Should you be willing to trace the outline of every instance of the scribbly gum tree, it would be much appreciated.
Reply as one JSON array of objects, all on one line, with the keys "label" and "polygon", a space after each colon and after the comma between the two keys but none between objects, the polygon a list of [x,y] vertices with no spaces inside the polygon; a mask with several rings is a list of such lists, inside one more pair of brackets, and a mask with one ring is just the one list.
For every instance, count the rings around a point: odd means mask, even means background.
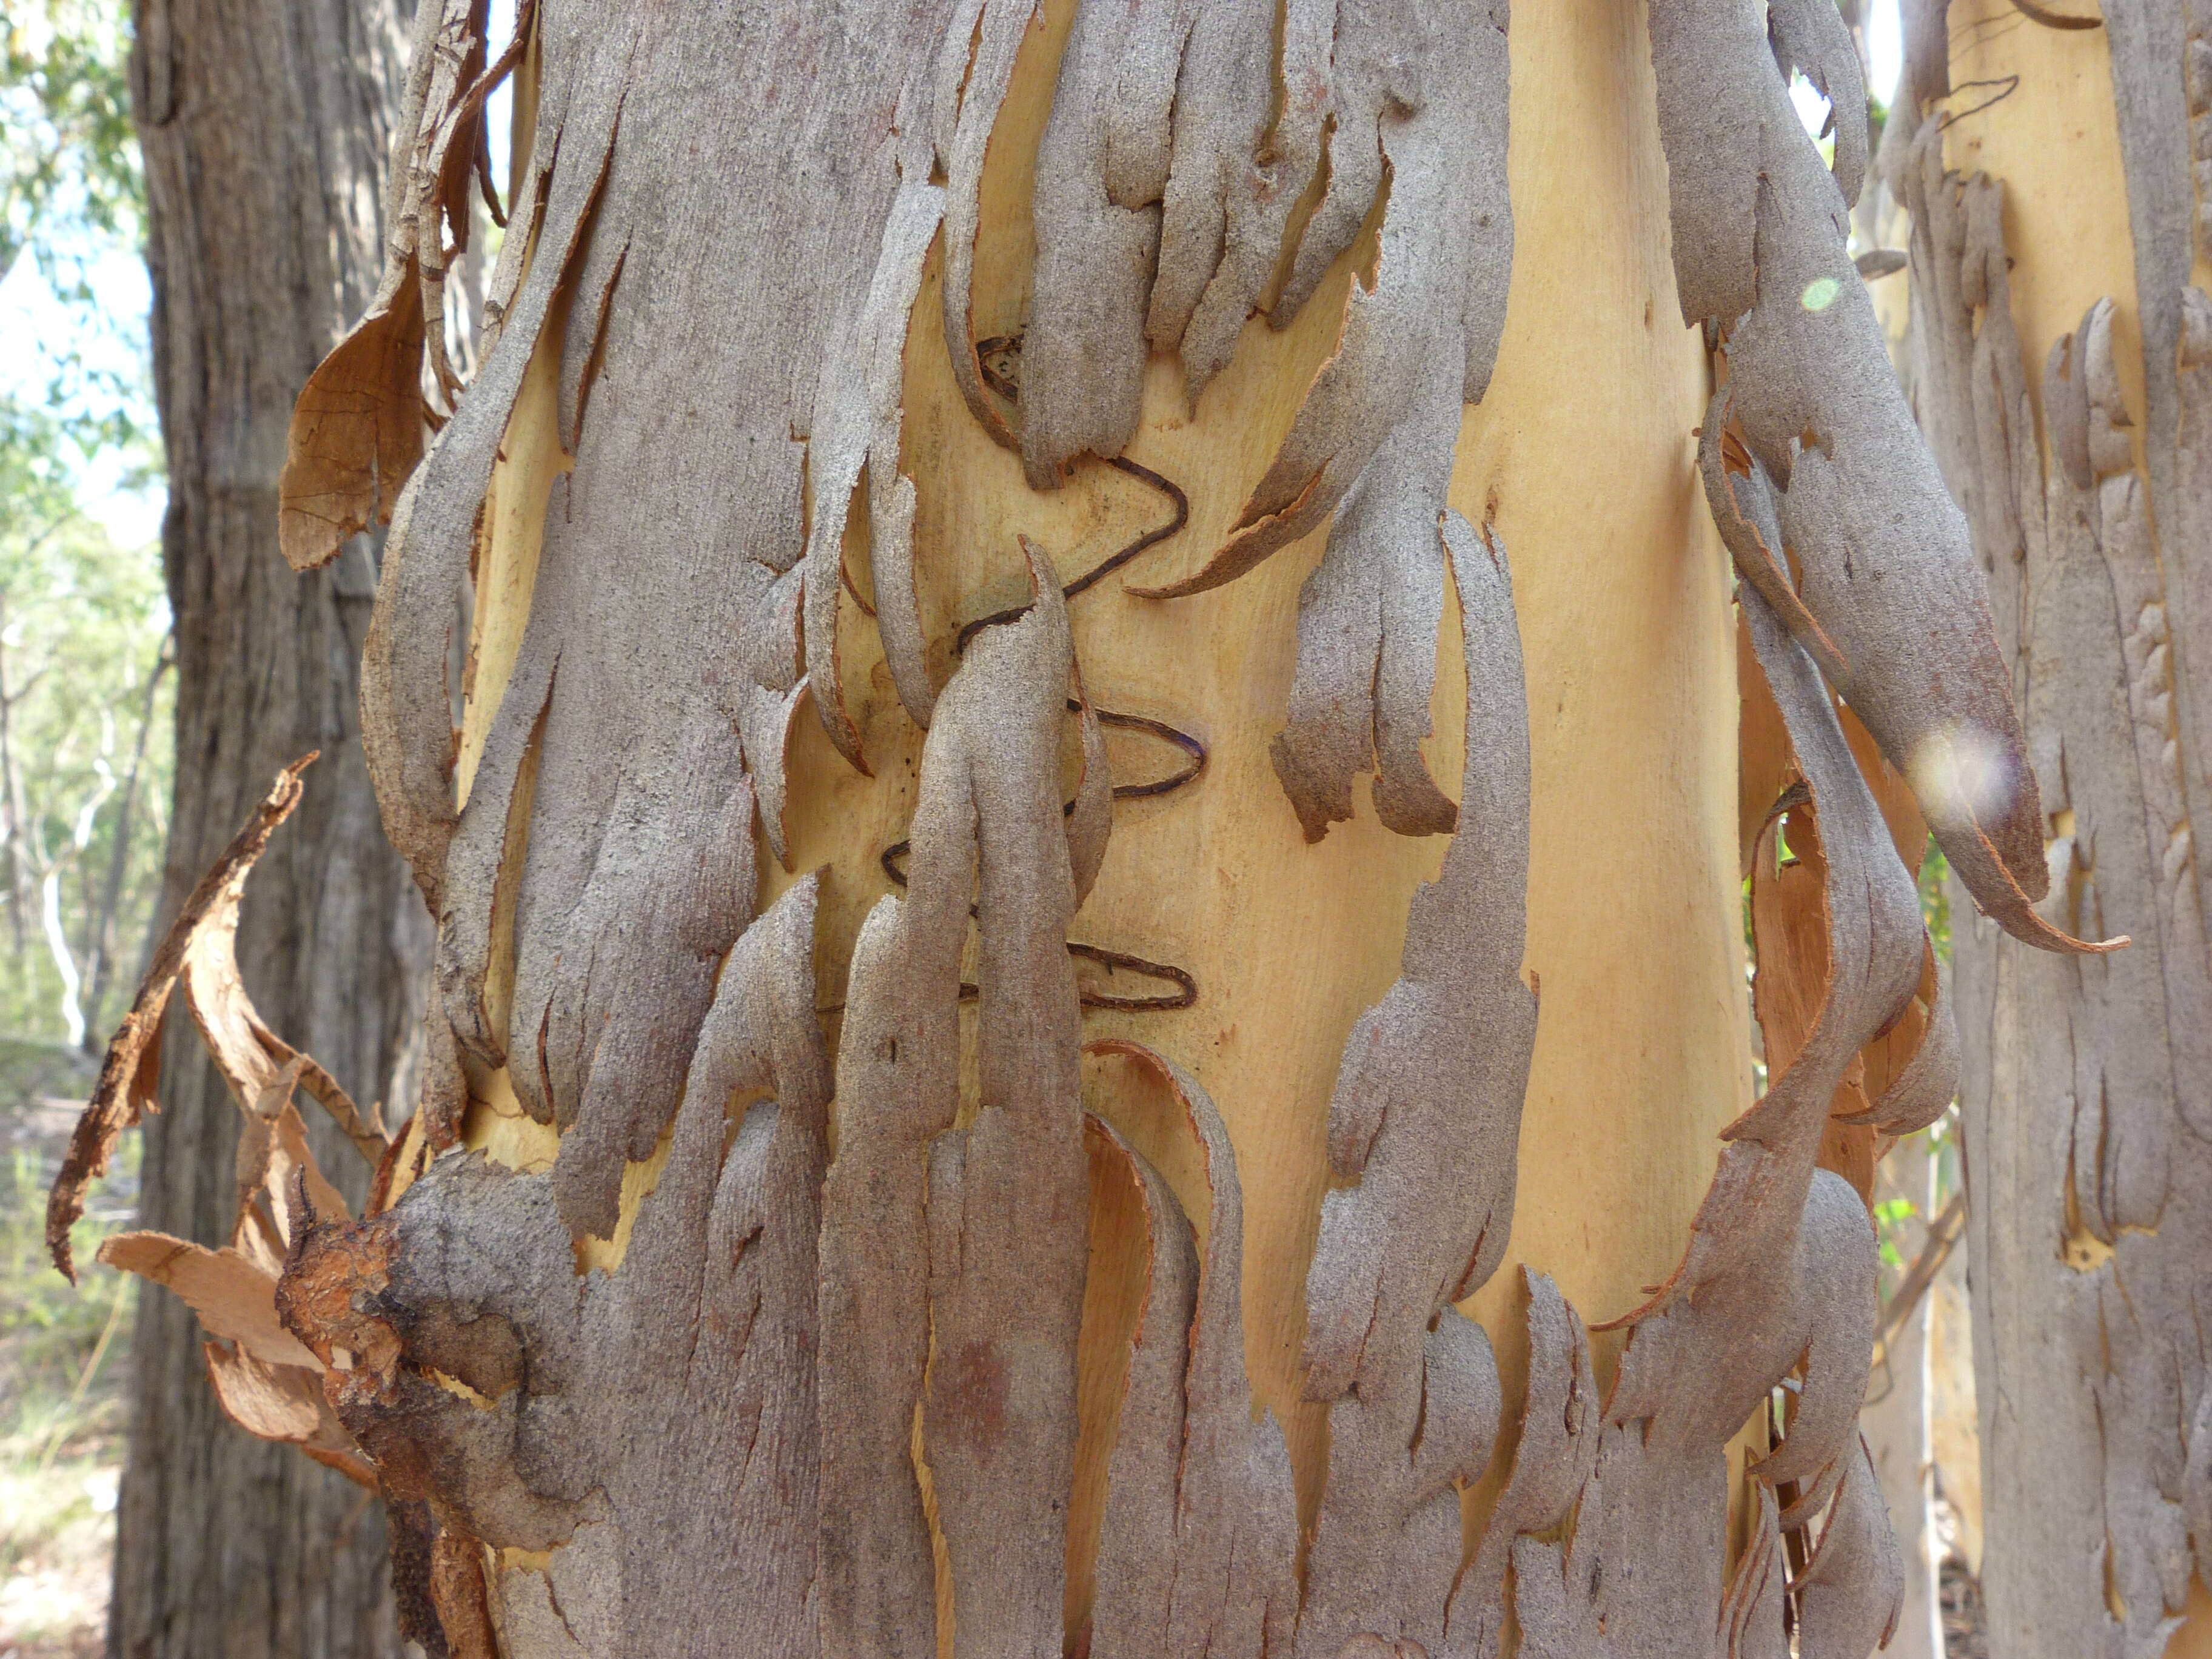
[{"label": "scribbly gum tree", "polygon": [[[945,0],[595,8],[540,0],[504,50],[468,0],[424,7],[384,289],[301,400],[286,479],[285,549],[302,566],[389,516],[362,714],[382,810],[441,931],[425,1098],[356,1219],[293,1149],[295,1065],[233,1070],[263,1155],[242,1173],[240,1246],[159,1264],[271,1401],[263,1427],[358,1468],[411,1541],[398,1588],[410,1632],[447,1653],[901,1656],[1866,1655],[1896,1616],[1899,1560],[1856,1425],[1875,1326],[1872,1162],[1951,1099],[1958,1043],[1913,891],[1928,832],[1999,926],[2049,952],[2087,950],[2044,918],[2043,815],[1971,540],[1898,387],[1844,236],[1869,159],[1860,59],[1830,0],[1547,7],[1416,0]],[[490,81],[513,68],[519,109],[495,340],[463,390],[428,327]],[[146,990],[149,1018],[177,975],[220,1055],[252,1012],[199,985],[222,962],[222,905],[211,902]],[[1749,1089],[1739,884],[1749,875],[1768,1091]],[[1833,100],[1832,168],[1788,102],[1793,67]],[[88,1146],[135,1109],[128,1036],[88,1119]],[[467,596],[465,672],[446,671]]]}]

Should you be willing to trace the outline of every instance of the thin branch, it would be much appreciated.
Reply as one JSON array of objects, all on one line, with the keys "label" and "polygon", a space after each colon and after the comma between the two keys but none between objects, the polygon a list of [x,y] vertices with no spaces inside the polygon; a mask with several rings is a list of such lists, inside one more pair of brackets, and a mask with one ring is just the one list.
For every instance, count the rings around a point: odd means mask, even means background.
[{"label": "thin branch", "polygon": [[1966,1213],[1966,1194],[1964,1188],[1954,1194],[1931,1226],[1918,1254],[1885,1305],[1876,1340],[1885,1358],[1895,1338],[1904,1328],[1963,1234]]}]

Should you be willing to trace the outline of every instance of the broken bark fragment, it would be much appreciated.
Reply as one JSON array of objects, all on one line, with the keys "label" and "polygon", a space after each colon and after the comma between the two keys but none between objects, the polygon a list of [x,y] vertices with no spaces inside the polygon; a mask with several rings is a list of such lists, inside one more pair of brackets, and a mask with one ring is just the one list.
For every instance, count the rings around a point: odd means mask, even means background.
[{"label": "broken bark fragment", "polygon": [[308,1456],[374,1488],[376,1475],[323,1400],[319,1379],[325,1363],[286,1331],[276,1307],[279,1271],[307,1212],[345,1218],[346,1202],[318,1168],[293,1097],[302,1085],[320,1099],[367,1160],[381,1167],[389,1152],[381,1129],[370,1129],[327,1072],[276,1037],[259,1018],[240,981],[234,951],[243,887],[271,835],[298,804],[309,755],[279,774],[269,794],[179,909],[116,1037],[48,1203],[48,1235],[58,1267],[74,1279],[68,1240],[88,1181],[99,1173],[118,1134],[153,1103],[153,1063],[167,998],[181,981],[188,1008],[244,1119],[234,1162],[238,1200],[228,1244],[215,1250],[158,1232],[119,1232],[101,1243],[100,1261],[160,1284],[187,1303],[211,1340],[202,1344],[210,1383],[226,1415],[256,1437],[298,1445]]},{"label": "broken bark fragment", "polygon": [[1808,1565],[1795,1583],[1798,1610],[1797,1654],[1803,1659],[1862,1659],[1877,1647],[1887,1646],[1896,1628],[1902,1605],[1904,1565],[1865,1441],[1856,1437],[1844,1455],[1844,1469],[1825,1529]]}]

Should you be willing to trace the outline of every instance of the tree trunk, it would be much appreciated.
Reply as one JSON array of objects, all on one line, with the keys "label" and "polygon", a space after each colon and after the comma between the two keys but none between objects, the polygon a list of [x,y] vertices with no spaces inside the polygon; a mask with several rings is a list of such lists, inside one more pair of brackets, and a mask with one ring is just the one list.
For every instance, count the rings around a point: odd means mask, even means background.
[{"label": "tree trunk", "polygon": [[[374,553],[358,538],[327,572],[298,578],[277,556],[276,500],[289,410],[310,372],[373,291],[385,226],[379,209],[405,51],[400,0],[139,0],[132,87],[147,178],[155,374],[171,490],[162,546],[176,629],[178,759],[164,910],[170,916],[283,764],[319,749],[300,819],[278,836],[246,900],[237,948],[242,977],[270,1025],[313,1053],[364,1103],[402,1097],[401,1061],[414,1036],[428,939],[404,869],[382,836],[358,740],[357,665],[374,585]],[[141,1299],[109,1650],[124,1659],[247,1659],[394,1652],[380,1509],[339,1476],[233,1427],[210,1392],[200,1333],[180,1303],[153,1295]],[[170,1019],[159,1115],[146,1124],[142,1224],[215,1246],[232,1234],[239,1112],[181,1017]],[[325,1167],[358,1200],[368,1176],[343,1137],[319,1120],[312,1127]]]},{"label": "tree trunk", "polygon": [[[392,1499],[426,1505],[439,1530],[420,1588],[455,1653],[1285,1656],[1537,1654],[1863,1656],[1895,1617],[1903,1571],[1856,1422],[1875,1333],[1874,1158],[1948,1103],[1954,1035],[1910,874],[1930,828],[1991,911],[2051,951],[2087,949],[2039,918],[2039,807],[1965,527],[1912,427],[1843,236],[1867,149],[1854,45],[1825,1],[1506,7],[1025,0],[598,9],[547,0],[528,15],[511,228],[490,301],[499,333],[418,467],[426,342],[476,143],[481,17],[455,0],[424,28],[383,285],[302,397],[286,473],[284,550],[310,566],[380,514],[393,525],[363,664],[363,739],[383,813],[441,928],[426,1106],[363,1222],[302,1207],[276,1305]],[[1741,951],[1747,875],[1768,1092],[1751,1101]],[[1832,173],[1787,103],[1792,62],[1836,98]],[[473,591],[462,735],[451,731],[448,635]],[[1711,511],[1745,581],[1736,653]]]},{"label": "tree trunk", "polygon": [[2074,932],[2130,933],[2130,951],[2070,962],[2021,951],[1961,906],[1956,927],[1984,1537],[1980,1570],[1991,1653],[2005,1659],[2212,1652],[2212,1617],[2191,1573],[2212,1542],[2203,1321],[2212,1272],[2212,983],[2189,809],[2212,790],[2205,721],[2212,717],[2212,474],[2204,469],[2212,331],[2191,149],[2207,99],[2208,17],[2199,7],[2106,0],[2102,27],[2057,27],[1991,0],[1950,7],[1922,7],[1909,61],[1934,66],[1900,94],[1884,169],[1911,212],[1915,403],[1975,530],[2045,796],[2052,921]]}]

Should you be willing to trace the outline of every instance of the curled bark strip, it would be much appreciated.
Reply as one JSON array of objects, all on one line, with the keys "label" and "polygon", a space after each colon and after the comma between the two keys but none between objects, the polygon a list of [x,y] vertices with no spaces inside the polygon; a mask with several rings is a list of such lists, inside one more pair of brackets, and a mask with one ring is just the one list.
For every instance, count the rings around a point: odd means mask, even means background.
[{"label": "curled bark strip", "polygon": [[[226,1416],[257,1438],[297,1446],[306,1455],[373,1492],[378,1486],[375,1473],[324,1401],[319,1378],[319,1367],[304,1368],[266,1364],[242,1347],[209,1340],[201,1347],[210,1387]],[[273,1298],[273,1279],[263,1297]]]},{"label": "curled bark strip", "polygon": [[568,280],[572,295],[563,331],[556,397],[556,417],[562,450],[572,456],[580,446],[581,427],[593,384],[602,367],[612,302],[629,249],[629,237],[626,235],[589,238]]},{"label": "curled bark strip", "polygon": [[[303,1083],[323,1098],[365,1155],[386,1156],[382,1133],[364,1129],[343,1091],[312,1060],[282,1043],[262,1024],[240,981],[234,951],[239,904],[246,877],[270,834],[297,803],[309,757],[279,775],[270,796],[188,901],[162,946],[102,1077],[125,1076],[130,1114],[152,1104],[151,1079],[134,1054],[116,1064],[141,1033],[158,1036],[161,1005],[177,982],[243,1117],[235,1163],[237,1202],[229,1243],[216,1250],[156,1232],[125,1232],[103,1241],[98,1259],[161,1285],[187,1303],[210,1340],[203,1345],[210,1384],[226,1415],[258,1437],[298,1445],[307,1455],[373,1488],[377,1482],[356,1446],[325,1402],[319,1380],[325,1363],[283,1327],[276,1306],[278,1274],[288,1253],[313,1214],[345,1219],[347,1202],[318,1168],[293,1097]],[[58,1223],[64,1273],[69,1220],[82,1204],[82,1183],[65,1194],[76,1148],[49,1206],[49,1228]],[[97,1093],[84,1124],[104,1121]]]},{"label": "curled bark strip", "polygon": [[866,473],[878,628],[895,687],[915,722],[927,727],[935,695],[927,672],[914,582],[914,486],[900,470],[904,349],[925,260],[944,215],[945,191],[923,179],[902,181],[886,222],[868,291],[857,315],[824,358],[808,452],[812,497],[805,560],[805,639],[806,669],[817,712],[835,748],[861,772],[867,772],[858,732],[846,710],[836,654],[838,595],[852,506]]},{"label": "curled bark strip", "polygon": [[[1281,448],[1241,513],[1234,533],[1198,572],[1162,587],[1129,590],[1144,598],[1180,598],[1222,586],[1322,526],[1377,453],[1408,406],[1416,404],[1431,374],[1456,374],[1463,399],[1479,399],[1487,383],[1503,325],[1512,225],[1505,184],[1507,62],[1504,5],[1497,4],[1467,28],[1419,9],[1342,21],[1335,52],[1336,74],[1365,77],[1392,102],[1374,137],[1392,178],[1373,278],[1351,283],[1338,352],[1317,372]],[[1420,87],[1401,86],[1396,77],[1413,61],[1422,64]]]},{"label": "curled bark strip", "polygon": [[241,1354],[264,1368],[320,1369],[315,1357],[279,1323],[274,1303],[274,1279],[264,1267],[230,1246],[216,1251],[151,1231],[116,1233],[102,1243],[98,1258],[106,1265],[135,1273],[167,1289],[190,1306],[210,1337],[234,1345]]},{"label": "curled bark strip", "polygon": [[362,743],[387,833],[410,864],[434,913],[439,911],[446,853],[453,830],[452,703],[445,671],[451,630],[498,447],[527,366],[604,181],[635,32],[635,15],[591,36],[588,61],[570,64],[577,98],[544,97],[532,154],[558,156],[532,264],[496,345],[488,355],[473,386],[395,507],[362,663]]},{"label": "curled bark strip", "polygon": [[[1899,391],[1869,299],[1847,253],[1845,202],[1794,114],[1757,20],[1750,12],[1663,0],[1650,17],[1662,138],[1668,155],[1675,268],[1686,322],[1709,322],[1728,336],[1728,404],[1749,459],[1773,483],[1780,538],[1795,562],[1802,609],[1820,632],[1808,635],[1794,605],[1783,610],[1893,763],[1912,781],[1935,833],[1978,900],[2004,924],[2060,949],[2014,893],[2037,899],[2046,889],[2040,806],[1964,518],[1951,500]],[[1733,509],[1712,490],[1718,468],[1707,465],[1708,496],[1723,524]],[[1746,578],[1771,589],[1771,574],[1746,564]],[[1723,422],[1708,416],[1707,444]]]},{"label": "curled bark strip", "polygon": [[1480,1659],[1498,1659],[1504,1629],[1504,1593],[1509,1564],[1524,1585],[1542,1576],[1521,1565],[1526,1549],[1550,1553],[1549,1575],[1556,1580],[1565,1546],[1537,1544],[1534,1535],[1550,1532],[1566,1520],[1593,1474],[1597,1450],[1598,1395],[1584,1326],[1548,1276],[1522,1268],[1528,1295],[1529,1359],[1520,1434],[1507,1484],[1494,1506],[1481,1540],[1453,1591],[1449,1610],[1447,1651]]},{"label": "curled bark strip", "polygon": [[1083,767],[1073,800],[1063,804],[1076,905],[1079,908],[1091,890],[1103,864],[1110,833],[1115,790],[1109,764],[1101,714],[1091,702],[1079,667],[1070,659],[1076,695],[1067,699],[1078,718]]},{"label": "curled bark strip", "polygon": [[1776,1500],[1771,1490],[1760,1484],[1753,1497],[1758,1509],[1752,1537],[1731,1577],[1721,1609],[1719,1653],[1725,1659],[1794,1659],[1784,1619],[1789,1583]]},{"label": "curled bark strip", "polygon": [[[574,1102],[574,1117],[566,1124],[551,1177],[562,1214],[574,1236],[612,1237],[617,1221],[623,1165],[649,1158],[677,1109],[685,1055],[671,1034],[669,1008],[712,997],[719,964],[753,909],[757,884],[750,831],[755,811],[752,784],[743,779],[716,814],[696,813],[700,838],[678,879],[663,878],[629,918],[633,930],[626,937],[609,926],[592,929],[599,953],[575,1000],[550,1006],[539,1019],[541,1067],[547,1061],[544,1036],[557,1012],[562,1028],[592,1033],[589,1055],[562,1055],[578,1069],[560,1075],[550,1103],[557,1123],[563,1100]],[[663,868],[660,846],[647,842],[647,867]],[[517,1006],[527,1004],[519,981]]]},{"label": "curled bark strip", "polygon": [[[1176,1382],[1176,1409],[1151,1419],[1145,1431],[1172,1430],[1168,1446],[1176,1456],[1170,1537],[1164,1540],[1169,1572],[1109,1574],[1103,1547],[1092,1651],[1098,1658],[1254,1659],[1289,1651],[1298,1601],[1295,1579],[1296,1509],[1286,1447],[1271,1412],[1251,1416],[1242,1312],[1243,1201],[1234,1152],[1218,1110],[1194,1078],[1155,1052],[1124,1039],[1109,1039],[1086,1045],[1085,1053],[1121,1054],[1153,1071],[1174,1093],[1202,1151],[1211,1200],[1203,1255],[1194,1259],[1195,1273],[1180,1352],[1187,1357]],[[1188,1228],[1173,1196],[1147,1172],[1169,1215]]]},{"label": "curled bark strip", "polygon": [[[939,882],[907,901],[886,896],[868,915],[855,941],[836,1063],[837,1155],[825,1182],[820,1251],[820,1636],[823,1659],[933,1659],[937,1648],[933,1543],[909,1452],[929,1349],[926,1191],[928,1139],[951,1127],[957,1109],[959,957],[968,927],[964,891],[973,864],[962,872],[957,903]],[[957,815],[953,781],[927,773],[921,811]]]},{"label": "curled bark strip", "polygon": [[[972,50],[952,104],[941,78],[938,94],[939,151],[948,182],[944,207],[944,323],[954,378],[975,419],[995,441],[1010,448],[1018,447],[1014,435],[986,394],[975,341],[972,306],[975,245],[980,221],[980,187],[988,149],[1021,42],[1038,9],[1038,0],[982,0],[974,9]],[[970,44],[956,21],[945,37],[946,52]]]},{"label": "curled bark strip", "polygon": [[1177,1571],[1177,1492],[1185,1424],[1184,1376],[1200,1269],[1190,1223],[1160,1175],[1103,1118],[1090,1114],[1085,1130],[1124,1173],[1139,1196],[1146,1227],[1143,1295],[1134,1328],[1129,1333],[1097,1541],[1088,1650],[1093,1659],[1127,1659],[1168,1653],[1171,1590]]},{"label": "curled bark strip", "polygon": [[[916,1484],[902,1478],[918,1402],[926,1399],[927,1446],[955,1583],[957,1626],[970,1643],[994,1639],[1035,1651],[1059,1642],[1066,1488],[1074,1450],[1074,1342],[1081,1310],[1086,1177],[1077,1099],[1075,982],[1061,944],[1073,907],[1073,874],[1057,797],[1059,734],[1072,662],[1064,605],[1048,568],[1032,562],[1035,601],[1019,620],[985,634],[944,690],[924,748],[908,896],[878,902],[856,943],[839,1052],[839,1153],[828,1175],[822,1244],[823,1641],[825,1655],[933,1655],[937,1643],[932,1542]],[[973,895],[981,927],[982,1113],[957,1137],[959,980]]]},{"label": "curled bark strip", "polygon": [[1858,201],[1869,161],[1867,91],[1856,45],[1839,9],[1824,0],[1770,0],[1769,18],[1776,62],[1786,82],[1793,70],[1800,70],[1831,106],[1824,131],[1835,138],[1832,172],[1847,206]]},{"label": "curled bark strip", "polygon": [[[279,1308],[289,1328],[330,1366],[325,1389],[396,1498],[428,1499],[446,1523],[490,1546],[555,1550],[554,1582],[568,1583],[597,1652],[617,1659],[705,1649],[733,1639],[744,1652],[800,1652],[811,1645],[816,1523],[816,1238],[830,1077],[811,1007],[814,878],[807,878],[751,927],[732,952],[693,1057],[665,1168],[640,1208],[628,1253],[613,1273],[578,1277],[550,1176],[505,1170],[472,1152],[441,1158],[388,1214],[359,1225],[319,1221],[300,1239],[280,1286]],[[726,1154],[723,1146],[732,1111],[742,1117]]]},{"label": "curled bark strip", "polygon": [[186,981],[186,999],[240,1109],[254,1117],[270,1085],[286,1079],[280,1096],[265,1105],[268,1116],[284,1109],[293,1082],[307,1085],[372,1164],[384,1154],[385,1136],[362,1121],[349,1097],[323,1069],[274,1036],[260,1020],[238,978],[234,951],[240,903],[246,879],[275,830],[294,811],[305,791],[300,776],[316,757],[312,753],[283,769],[233,841],[186,897],[153,956],[137,997],[117,1031],[49,1197],[46,1237],[56,1268],[75,1282],[69,1232],[82,1213],[86,1188],[103,1174],[119,1135],[155,1104],[161,1030],[170,997],[180,977]]},{"label": "curled bark strip", "polygon": [[[1308,1564],[1299,1652],[1326,1658],[1362,1631],[1438,1650],[1460,1553],[1459,1504],[1450,1485],[1479,1474],[1488,1456],[1497,1389],[1485,1338],[1449,1308],[1494,1273],[1510,1233],[1521,1107],[1535,1028],[1536,998],[1521,979],[1528,852],[1528,739],[1518,635],[1503,548],[1454,514],[1443,520],[1443,540],[1461,596],[1468,690],[1463,805],[1441,877],[1413,899],[1401,979],[1350,1033],[1329,1113],[1331,1170],[1348,1185],[1328,1193],[1307,1287],[1307,1397],[1332,1402],[1329,1474]],[[1432,1402],[1457,1401],[1457,1433],[1431,1447],[1419,1425]]]},{"label": "curled bark strip", "polygon": [[1960,1071],[1959,1036],[1948,990],[1949,969],[1936,958],[1932,940],[1924,941],[1923,985],[1929,1008],[1921,1039],[1903,1067],[1896,1072],[1868,1114],[1838,1120],[1846,1123],[1865,1123],[1883,1135],[1903,1136],[1927,1127],[1942,1117],[1957,1095]]},{"label": "curled bark strip", "polygon": [[1166,134],[1183,42],[1199,10],[1194,0],[1137,0],[1133,5],[1079,5],[1061,57],[1058,82],[1036,161],[1033,214],[1036,253],[1028,388],[1021,411],[1020,447],[1030,487],[1050,489],[1078,453],[1117,456],[1134,434],[1140,416],[1146,356],[1146,313],[1153,277],[1169,162]]},{"label": "curled bark strip", "polygon": [[428,165],[439,127],[461,93],[472,52],[480,56],[476,0],[432,0],[419,9],[385,203],[386,256],[379,288],[366,313],[309,378],[294,411],[280,482],[279,542],[287,562],[297,571],[318,568],[336,556],[347,538],[373,523],[389,521],[404,482],[421,458],[427,412],[421,385],[426,318],[422,247],[440,243],[446,210],[440,174]]}]

